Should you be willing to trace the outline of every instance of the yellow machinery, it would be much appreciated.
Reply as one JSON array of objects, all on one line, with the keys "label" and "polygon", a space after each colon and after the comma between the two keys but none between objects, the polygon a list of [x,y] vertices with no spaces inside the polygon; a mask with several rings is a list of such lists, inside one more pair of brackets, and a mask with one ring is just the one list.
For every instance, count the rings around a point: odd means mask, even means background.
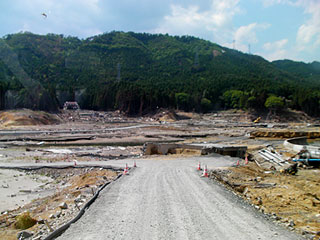
[{"label": "yellow machinery", "polygon": [[252,122],[256,123],[259,123],[261,119],[261,117],[259,117]]}]

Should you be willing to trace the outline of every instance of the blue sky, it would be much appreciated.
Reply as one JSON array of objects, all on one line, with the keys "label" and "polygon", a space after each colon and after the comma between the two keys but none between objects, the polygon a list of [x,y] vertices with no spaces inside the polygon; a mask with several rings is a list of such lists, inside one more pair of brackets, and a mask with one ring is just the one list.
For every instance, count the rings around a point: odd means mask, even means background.
[{"label": "blue sky", "polygon": [[[198,37],[232,48],[234,39],[236,49],[247,53],[250,44],[251,53],[260,55],[268,60],[289,59],[307,62],[320,61],[320,0],[201,0],[195,1],[185,0],[69,0],[0,0],[0,19],[1,23],[0,36],[23,31],[28,31],[39,34],[55,33],[86,38],[98,34],[115,30],[156,33],[168,33],[172,35],[190,35]],[[41,13],[47,13],[47,18],[43,17]]]}]

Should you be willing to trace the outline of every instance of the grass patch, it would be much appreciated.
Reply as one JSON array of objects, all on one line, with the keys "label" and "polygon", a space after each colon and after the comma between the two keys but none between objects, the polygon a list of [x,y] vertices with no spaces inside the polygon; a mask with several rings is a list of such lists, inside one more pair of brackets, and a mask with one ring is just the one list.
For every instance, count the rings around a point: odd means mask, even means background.
[{"label": "grass patch", "polygon": [[37,220],[36,220],[31,217],[29,212],[25,212],[16,217],[16,221],[14,226],[15,226],[16,229],[22,229],[24,230],[29,228],[33,226],[37,223]]}]

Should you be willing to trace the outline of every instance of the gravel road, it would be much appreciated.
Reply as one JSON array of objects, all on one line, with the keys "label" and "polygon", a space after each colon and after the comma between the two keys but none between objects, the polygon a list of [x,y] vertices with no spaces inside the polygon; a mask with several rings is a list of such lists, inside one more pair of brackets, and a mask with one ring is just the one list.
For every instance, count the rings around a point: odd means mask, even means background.
[{"label": "gravel road", "polygon": [[[293,240],[302,238],[267,220],[258,212],[219,184],[209,179],[200,177],[200,173],[196,171],[198,161],[208,164],[209,168],[229,166],[236,162],[230,158],[220,157],[168,159],[159,158],[148,160],[137,160],[138,167],[112,184],[104,190],[96,201],[87,211],[81,219],[70,227],[59,239],[144,239],[148,240],[155,239],[235,239],[239,240],[262,239],[287,239]],[[117,164],[124,164],[126,160],[120,160]]]}]

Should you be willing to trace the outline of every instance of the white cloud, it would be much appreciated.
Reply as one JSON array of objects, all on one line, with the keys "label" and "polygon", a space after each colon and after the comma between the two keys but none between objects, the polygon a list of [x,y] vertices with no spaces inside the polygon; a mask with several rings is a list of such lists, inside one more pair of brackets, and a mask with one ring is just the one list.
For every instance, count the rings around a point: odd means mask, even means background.
[{"label": "white cloud", "polygon": [[[234,35],[233,39],[235,40],[235,47],[236,49],[244,52],[248,52],[249,50],[249,45],[253,44],[257,44],[259,41],[256,32],[262,30],[266,29],[270,27],[270,24],[259,24],[255,22],[250,24],[242,26],[241,26],[235,31],[233,35]],[[225,43],[224,46],[231,48],[233,48],[233,44],[231,43]]]},{"label": "white cloud", "polygon": [[257,31],[263,30],[271,26],[268,24],[260,24],[255,22],[248,25],[240,26],[239,28],[235,29],[233,25],[233,20],[234,16],[243,12],[243,11],[239,6],[239,0],[227,0],[223,1],[217,0],[212,0],[209,8],[201,11],[199,5],[190,5],[186,7],[179,5],[171,5],[171,12],[163,18],[158,27],[151,32],[162,33],[166,33],[176,35],[193,35],[198,36],[228,47],[233,49],[233,40],[235,40],[235,45],[236,49],[244,52],[248,52],[248,44],[254,44],[259,42],[257,35]]},{"label": "white cloud", "polygon": [[266,43],[263,45],[263,49],[267,51],[263,54],[265,58],[269,60],[270,61],[288,58],[288,57],[290,54],[288,50],[286,48],[287,42],[288,44],[288,39],[284,39],[273,42],[270,42]]},{"label": "white cloud", "polygon": [[193,5],[186,7],[179,5],[171,5],[171,13],[165,16],[156,29],[151,32],[166,33],[177,35],[194,35],[218,42],[224,42],[228,39],[232,40],[232,20],[235,14],[242,12],[238,6],[239,0],[228,0],[222,1],[216,0],[212,0],[209,9],[201,11],[197,5]]},{"label": "white cloud", "polygon": [[[296,46],[289,51],[285,52],[284,49],[280,49],[275,53],[271,56],[270,54],[266,57],[270,59],[284,56],[285,53],[289,54],[291,58],[300,59],[307,54],[309,55],[313,55],[314,59],[319,59],[316,53],[320,51],[320,0],[262,0],[264,7],[270,7],[277,4],[282,4],[299,8],[303,8],[305,15],[308,17],[301,24],[297,30],[296,37]],[[268,45],[263,46],[268,48]]]},{"label": "white cloud", "polygon": [[305,14],[309,14],[310,18],[302,24],[300,26],[297,32],[296,40],[297,44],[297,50],[300,51],[306,50],[307,51],[312,51],[320,46],[320,0],[262,0],[265,7],[269,7],[278,4],[285,4],[297,7],[300,7],[304,9]]},{"label": "white cloud", "polygon": [[[289,58],[288,53],[288,51],[284,49],[280,49],[278,50],[277,50],[273,52],[264,54],[264,58],[265,58],[270,61],[278,60],[287,59]],[[292,60],[292,57],[291,58]]]},{"label": "white cloud", "polygon": [[305,13],[310,15],[310,18],[303,24],[299,27],[297,34],[297,42],[299,51],[303,50],[307,50],[311,51],[320,46],[320,1],[318,0],[299,0],[298,2],[297,0],[297,5],[302,7],[305,9]]},{"label": "white cloud", "polygon": [[256,31],[268,28],[270,26],[269,24],[265,24],[251,23],[251,24],[239,27],[236,31],[235,34],[235,40],[238,42],[257,43],[258,41],[256,34]]},{"label": "white cloud", "polygon": [[275,49],[280,49],[284,47],[288,42],[288,39],[284,39],[277,41],[273,42],[269,42],[264,44],[263,47],[264,49],[269,51]]}]

